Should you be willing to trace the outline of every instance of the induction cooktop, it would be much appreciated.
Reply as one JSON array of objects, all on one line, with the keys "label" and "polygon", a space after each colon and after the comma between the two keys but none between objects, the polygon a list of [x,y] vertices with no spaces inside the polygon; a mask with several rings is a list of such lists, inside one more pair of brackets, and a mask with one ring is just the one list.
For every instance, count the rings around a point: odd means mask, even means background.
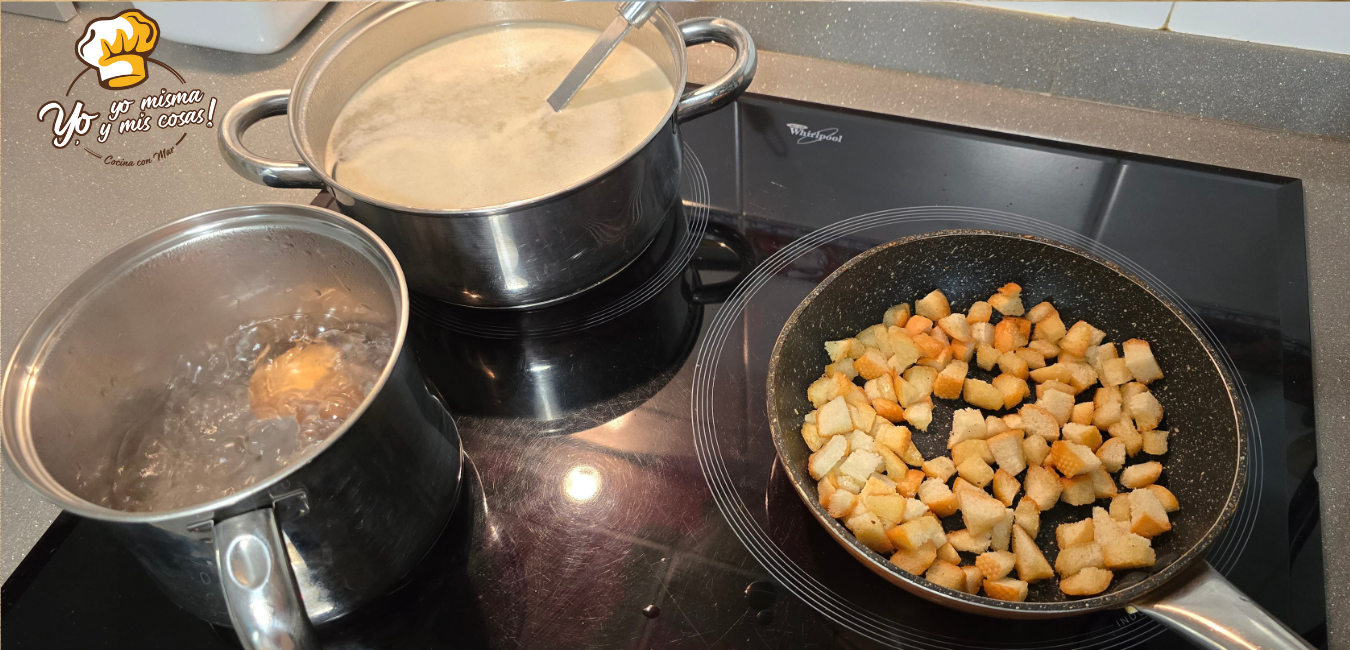
[{"label": "induction cooktop", "polygon": [[[488,316],[415,297],[410,337],[429,382],[455,413],[469,462],[460,504],[437,545],[397,590],[319,631],[325,648],[747,648],[870,647],[967,648],[1185,648],[1185,641],[1148,620],[1119,611],[1048,621],[1007,622],[947,611],[893,587],[858,564],[819,527],[792,490],[776,460],[766,421],[764,384],[769,352],[786,317],[811,288],[850,257],[875,245],[911,234],[956,227],[1010,230],[1103,247],[1145,278],[1176,293],[1197,314],[1242,380],[1254,432],[1246,499],[1208,558],[1231,581],[1316,646],[1326,646],[1326,615],[1319,520],[1302,188],[1298,181],[749,95],[733,106],[684,125],[683,205],[674,207],[656,244],[622,276],[571,303],[529,312]],[[169,601],[102,525],[62,514],[3,587],[4,642],[8,648],[235,648],[234,632],[194,619]]]}]

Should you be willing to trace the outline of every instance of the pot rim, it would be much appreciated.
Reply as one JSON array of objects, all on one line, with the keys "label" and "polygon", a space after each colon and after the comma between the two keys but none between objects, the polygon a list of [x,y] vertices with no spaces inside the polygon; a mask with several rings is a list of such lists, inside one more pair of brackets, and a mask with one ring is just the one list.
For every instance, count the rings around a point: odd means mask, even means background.
[{"label": "pot rim", "polygon": [[[17,343],[5,368],[0,394],[4,407],[0,422],[0,436],[6,461],[30,488],[49,501],[77,515],[116,523],[156,523],[174,520],[212,519],[215,513],[254,498],[304,468],[342,437],[383,391],[406,343],[410,309],[408,286],[403,271],[393,253],[381,239],[360,223],[335,211],[308,205],[270,203],[227,207],[194,214],[153,229],[134,238],[90,265],[43,307]],[[105,285],[129,269],[162,252],[208,235],[256,223],[266,223],[279,217],[293,219],[300,224],[319,222],[347,231],[372,247],[378,261],[384,261],[397,289],[397,331],[391,353],[374,387],[340,427],[305,457],[247,489],[200,504],[172,510],[142,512],[124,511],[97,505],[74,494],[49,473],[36,450],[28,421],[32,389],[31,368],[38,367],[65,322]]]},{"label": "pot rim", "polygon": [[[292,103],[287,115],[292,142],[304,163],[329,187],[338,191],[339,202],[343,203],[341,195],[356,201],[396,212],[431,217],[482,217],[514,212],[551,202],[555,199],[577,192],[603,178],[638,155],[670,124],[683,97],[687,76],[687,50],[679,25],[664,8],[658,8],[649,21],[666,37],[667,44],[671,46],[677,68],[671,102],[663,117],[641,143],[599,171],[577,182],[542,195],[501,204],[458,210],[438,210],[401,205],[354,191],[339,182],[324,168],[315,164],[316,157],[308,141],[301,138],[307,112],[305,100],[332,60],[353,42],[363,37],[367,31],[387,19],[424,3],[408,3],[376,3],[358,12],[321,43],[298,73],[290,92]],[[508,19],[491,24],[497,26],[540,21]],[[440,40],[459,32],[450,32],[436,39]]]}]

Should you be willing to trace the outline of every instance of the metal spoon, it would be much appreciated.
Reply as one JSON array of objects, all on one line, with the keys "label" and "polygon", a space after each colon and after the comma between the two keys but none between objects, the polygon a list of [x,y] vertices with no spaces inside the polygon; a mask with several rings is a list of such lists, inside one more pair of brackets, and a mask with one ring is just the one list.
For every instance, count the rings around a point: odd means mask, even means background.
[{"label": "metal spoon", "polygon": [[585,84],[632,28],[640,28],[659,7],[659,1],[620,2],[617,7],[619,14],[602,33],[596,41],[568,74],[557,89],[548,98],[548,103],[556,113],[565,108],[579,89]]}]

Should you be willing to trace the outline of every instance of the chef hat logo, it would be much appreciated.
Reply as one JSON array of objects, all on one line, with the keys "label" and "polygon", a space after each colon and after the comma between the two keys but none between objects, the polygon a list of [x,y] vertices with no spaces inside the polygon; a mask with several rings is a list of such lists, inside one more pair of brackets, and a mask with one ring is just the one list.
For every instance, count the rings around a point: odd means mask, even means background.
[{"label": "chef hat logo", "polygon": [[124,11],[113,17],[93,20],[88,25],[76,48],[77,58],[98,72],[100,85],[108,89],[121,89],[133,87],[145,81],[147,77],[147,59],[159,41],[159,27],[155,21],[139,11],[133,9]]}]

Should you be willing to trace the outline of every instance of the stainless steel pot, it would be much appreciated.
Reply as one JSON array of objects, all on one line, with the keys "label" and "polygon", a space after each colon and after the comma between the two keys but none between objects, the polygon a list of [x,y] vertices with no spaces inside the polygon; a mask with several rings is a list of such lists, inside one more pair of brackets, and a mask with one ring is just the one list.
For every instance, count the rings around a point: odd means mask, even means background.
[{"label": "stainless steel pot", "polygon": [[[308,206],[258,205],[224,209],[185,218],[139,237],[87,269],[43,310],[17,345],[3,380],[3,448],[14,470],[37,492],[68,511],[109,523],[168,594],[183,608],[213,623],[234,625],[245,648],[314,648],[311,624],[332,620],[388,589],[420,560],[441,532],[456,502],[463,454],[452,419],[428,390],[405,343],[409,316],[406,284],[394,255],[372,232],[340,214]],[[396,332],[394,351],[374,389],[343,426],[314,453],[259,484],[201,505],[168,512],[125,512],[94,504],[108,483],[89,480],[117,458],[119,446],[163,393],[180,354],[222,339],[247,321],[296,312],[324,311],[344,320],[380,323]],[[329,286],[341,286],[350,301],[330,302],[309,292]]]},{"label": "stainless steel pot", "polygon": [[[664,120],[634,152],[584,181],[540,197],[492,207],[460,211],[436,211],[408,207],[351,191],[332,177],[332,161],[325,160],[328,139],[337,116],[354,92],[400,57],[448,35],[483,26],[524,21],[554,21],[602,29],[617,15],[610,3],[487,3],[376,4],[358,13],[323,42],[299,74],[292,89],[263,93],[244,99],[228,111],[218,135],[227,162],[245,178],[277,188],[329,188],[343,211],[375,231],[399,257],[413,290],[455,304],[495,308],[535,306],[566,299],[600,283],[622,270],[649,244],[678,195],[680,159],[678,124],[732,102],[749,84],[756,68],[755,48],[749,34],[737,24],[718,18],[695,19],[678,24],[663,9],[624,39],[647,53],[664,71],[675,88],[683,88],[686,80],[686,45],[716,41],[736,49],[733,70],[711,84],[673,99]],[[288,113],[291,133],[302,162],[265,159],[250,152],[242,145],[242,133],[264,117]]]}]

